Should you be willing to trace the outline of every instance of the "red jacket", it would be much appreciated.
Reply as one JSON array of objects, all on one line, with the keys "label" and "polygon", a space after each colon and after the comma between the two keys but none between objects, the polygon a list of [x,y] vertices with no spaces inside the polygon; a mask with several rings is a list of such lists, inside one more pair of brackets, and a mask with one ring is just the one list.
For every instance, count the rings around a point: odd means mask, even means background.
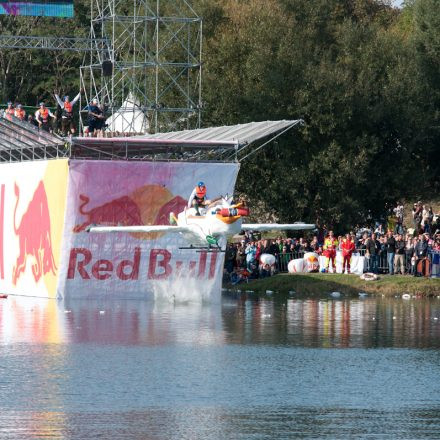
[{"label": "red jacket", "polygon": [[355,245],[353,241],[349,240],[348,240],[344,238],[341,245],[342,251],[343,256],[350,256],[350,258],[352,254],[355,249]]}]

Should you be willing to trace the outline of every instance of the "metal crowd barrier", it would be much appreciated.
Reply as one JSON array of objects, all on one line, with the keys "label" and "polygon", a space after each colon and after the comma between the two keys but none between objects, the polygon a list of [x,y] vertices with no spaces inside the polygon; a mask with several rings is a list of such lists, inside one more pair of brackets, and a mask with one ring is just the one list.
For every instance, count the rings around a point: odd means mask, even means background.
[{"label": "metal crowd barrier", "polygon": [[[387,253],[383,252],[383,253],[379,254],[378,263],[378,272],[384,274],[389,273],[390,269],[388,264]],[[415,265],[412,264],[412,255],[405,253],[404,256],[404,260],[405,274],[409,274],[413,275],[415,270]],[[430,271],[432,274],[433,262],[434,255],[438,252],[430,251],[426,254],[429,260],[430,267]],[[367,271],[371,271],[370,265],[371,263],[370,259],[367,258]],[[394,266],[394,274],[396,272]]]},{"label": "metal crowd barrier", "polygon": [[276,257],[276,267],[278,272],[280,272],[284,273],[288,272],[288,264],[291,260],[301,258],[303,258],[305,253],[304,251],[297,251],[299,252],[284,253],[278,254]]},{"label": "metal crowd barrier", "polygon": [[[300,251],[297,252],[276,255],[276,266],[277,272],[283,273],[288,272],[287,266],[292,259],[303,258],[305,251]],[[440,277],[440,251],[429,251],[427,255],[430,262],[430,271],[433,277]],[[389,273],[389,269],[387,257],[387,252],[383,252],[379,254],[378,263],[378,273]],[[414,274],[415,267],[411,264],[411,255],[405,253],[404,258],[405,274]],[[365,256],[367,250],[363,249],[357,249],[355,252],[360,254],[361,256]],[[367,258],[367,271],[370,271],[370,265],[371,263],[369,258]],[[438,274],[437,271],[437,266],[435,266],[435,270],[433,273],[433,261],[436,261],[435,265],[439,265]]]},{"label": "metal crowd barrier", "polygon": [[[284,273],[288,272],[288,263],[294,259],[303,258],[305,253],[304,251],[297,251],[299,252],[281,253],[276,256],[276,272]],[[429,259],[431,276],[440,278],[440,251],[429,251],[427,255]],[[378,263],[378,269],[379,273],[389,273],[388,261],[386,252],[379,254]],[[405,253],[404,257],[405,274],[414,274],[415,267],[411,263],[411,255]],[[363,256],[367,253],[365,249],[358,249],[355,252]],[[367,271],[372,271],[370,266],[371,262],[369,258],[366,258],[367,266]],[[243,268],[247,263],[244,261]]]}]

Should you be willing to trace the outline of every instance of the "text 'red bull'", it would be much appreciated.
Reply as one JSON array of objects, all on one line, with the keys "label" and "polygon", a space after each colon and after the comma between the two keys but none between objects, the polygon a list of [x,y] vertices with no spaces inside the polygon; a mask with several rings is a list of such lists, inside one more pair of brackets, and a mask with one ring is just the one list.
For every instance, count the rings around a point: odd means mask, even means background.
[{"label": "text 'red bull'", "polygon": [[[138,280],[141,269],[142,259],[141,247],[134,247],[133,259],[126,259],[116,262],[105,259],[94,260],[92,253],[89,249],[83,248],[71,248],[68,268],[67,279],[74,279],[78,276],[85,280],[106,280],[112,278],[117,278],[124,281],[131,280]],[[192,261],[186,262],[173,260],[171,252],[165,249],[151,249],[149,253],[148,262],[145,268],[147,272],[147,278],[153,280],[166,280],[172,277],[178,278],[183,276],[193,278],[205,278],[212,279],[215,275],[217,257],[217,253],[214,252],[210,254],[210,261],[208,266],[208,252],[201,252],[197,261]]]}]

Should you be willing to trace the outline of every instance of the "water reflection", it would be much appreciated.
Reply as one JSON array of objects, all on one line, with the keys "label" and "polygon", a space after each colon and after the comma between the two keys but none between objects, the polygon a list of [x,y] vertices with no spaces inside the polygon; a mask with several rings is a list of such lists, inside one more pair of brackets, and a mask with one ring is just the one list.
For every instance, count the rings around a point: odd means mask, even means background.
[{"label": "water reflection", "polygon": [[13,343],[29,343],[33,344],[46,343],[60,343],[66,341],[66,331],[68,327],[64,316],[63,309],[56,301],[52,300],[36,298],[11,297],[0,300],[0,343],[4,344]]},{"label": "water reflection", "polygon": [[176,306],[170,303],[159,303],[150,301],[135,301],[113,300],[106,301],[90,300],[69,300],[61,301],[9,296],[7,300],[0,301],[0,344],[26,343],[31,344],[57,343],[62,344],[88,343],[159,346],[171,344],[186,345],[184,344],[206,345],[223,344],[225,335],[222,329],[221,305],[204,305],[197,303]]},{"label": "water reflection", "polygon": [[330,300],[326,298],[306,299],[276,298],[272,300],[243,297],[224,298],[222,305],[176,305],[143,301],[59,301],[14,297],[0,301],[0,410],[0,438],[78,438],[227,439],[349,438],[370,437],[393,438],[437,438],[440,431],[440,300],[410,300],[375,298]]},{"label": "water reflection", "polygon": [[411,301],[381,298],[331,300],[325,299],[290,299],[270,300],[244,297],[226,298],[221,306],[196,304],[177,305],[144,301],[104,301],[84,300],[58,301],[33,298],[11,297],[0,302],[0,344],[25,343],[31,344],[48,343],[94,343],[157,346],[175,344],[205,345],[240,344],[268,344],[331,348],[365,347],[399,347],[440,348],[440,299],[416,299]]},{"label": "water reflection", "polygon": [[223,321],[228,338],[228,342],[244,344],[254,343],[278,344],[311,347],[337,348],[360,347],[368,348],[377,347],[403,347],[436,348],[440,347],[440,301],[436,299],[419,299],[411,301],[381,298],[331,300],[325,299],[288,299],[277,301],[262,299],[250,299],[244,296],[236,299],[236,309],[223,311]]}]

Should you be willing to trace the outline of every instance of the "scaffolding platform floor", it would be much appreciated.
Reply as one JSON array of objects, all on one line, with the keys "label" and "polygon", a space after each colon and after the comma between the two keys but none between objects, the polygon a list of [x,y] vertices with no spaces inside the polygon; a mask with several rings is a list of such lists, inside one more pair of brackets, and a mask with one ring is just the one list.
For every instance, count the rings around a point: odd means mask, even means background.
[{"label": "scaffolding platform floor", "polygon": [[124,137],[105,137],[101,138],[83,137],[64,138],[40,130],[32,124],[14,119],[10,120],[0,117],[0,162],[9,162],[52,159],[65,157],[79,159],[110,160],[160,160],[233,162],[240,161],[303,121],[299,120],[264,121],[217,127]]}]

